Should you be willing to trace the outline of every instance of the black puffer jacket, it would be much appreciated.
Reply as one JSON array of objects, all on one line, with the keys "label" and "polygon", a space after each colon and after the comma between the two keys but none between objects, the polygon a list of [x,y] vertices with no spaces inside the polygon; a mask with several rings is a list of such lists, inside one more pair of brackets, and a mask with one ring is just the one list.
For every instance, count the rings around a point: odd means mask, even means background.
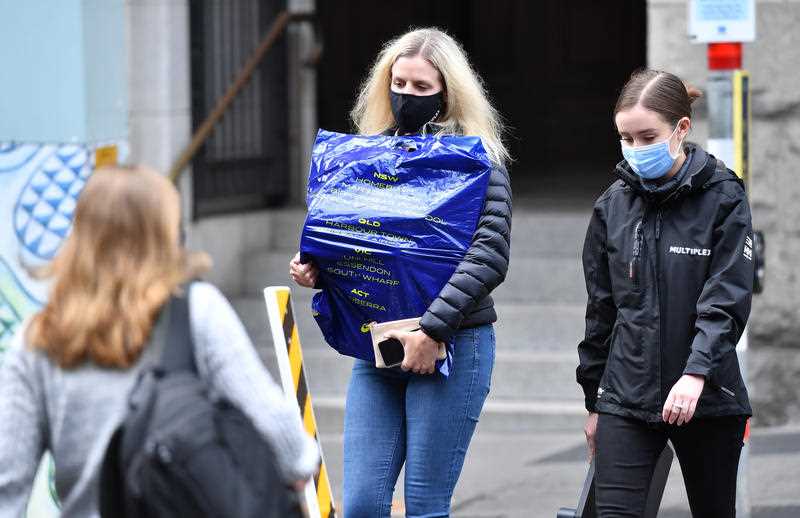
[{"label": "black puffer jacket", "polygon": [[671,389],[683,374],[703,375],[707,380],[695,413],[697,417],[752,414],[747,393],[739,368],[735,349],[749,316],[753,281],[751,214],[742,183],[723,163],[693,144],[686,147],[691,161],[686,175],[678,184],[648,192],[623,160],[615,170],[620,178],[596,202],[584,245],[583,263],[588,295],[585,338],[578,346],[580,361],[576,376],[584,391],[587,409],[660,423],[662,406]]},{"label": "black puffer jacket", "polygon": [[509,173],[505,169],[496,167],[491,174],[483,209],[470,245],[463,259],[436,299],[432,302],[421,320],[421,326],[425,333],[437,340],[448,342],[459,329],[494,322],[498,319],[490,292],[504,281],[509,265],[512,209],[512,197]]}]

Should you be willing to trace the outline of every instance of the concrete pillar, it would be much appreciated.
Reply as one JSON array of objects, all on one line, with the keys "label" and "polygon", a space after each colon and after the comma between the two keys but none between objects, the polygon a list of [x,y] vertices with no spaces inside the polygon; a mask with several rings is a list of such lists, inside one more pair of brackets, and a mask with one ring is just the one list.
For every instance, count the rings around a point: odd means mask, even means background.
[{"label": "concrete pillar", "polygon": [[[126,0],[130,99],[129,113],[130,121],[130,162],[143,163],[165,173],[191,138],[191,116],[189,5],[188,0]],[[183,172],[179,186],[182,194],[184,219],[191,220],[191,168]]]},{"label": "concrete pillar", "polygon": [[[318,127],[316,85],[316,69],[310,61],[315,45],[313,28],[310,22],[291,23],[287,31],[289,57],[288,62],[289,120],[289,136],[290,156],[289,161],[291,176],[290,194],[292,202],[304,204],[311,149],[313,145]],[[315,8],[315,0],[289,0],[287,4],[291,12],[312,13]]]}]

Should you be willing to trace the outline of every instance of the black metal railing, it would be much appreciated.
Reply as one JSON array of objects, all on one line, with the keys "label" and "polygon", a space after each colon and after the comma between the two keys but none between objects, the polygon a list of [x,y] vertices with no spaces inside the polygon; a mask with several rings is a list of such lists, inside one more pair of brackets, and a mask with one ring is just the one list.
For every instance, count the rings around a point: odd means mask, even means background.
[{"label": "black metal railing", "polygon": [[285,11],[285,0],[192,0],[190,4],[192,115],[194,139],[173,168],[173,179],[191,161],[193,176],[194,218],[223,213],[256,210],[285,203],[289,193],[288,150],[288,100],[286,39],[281,37],[291,17]]}]

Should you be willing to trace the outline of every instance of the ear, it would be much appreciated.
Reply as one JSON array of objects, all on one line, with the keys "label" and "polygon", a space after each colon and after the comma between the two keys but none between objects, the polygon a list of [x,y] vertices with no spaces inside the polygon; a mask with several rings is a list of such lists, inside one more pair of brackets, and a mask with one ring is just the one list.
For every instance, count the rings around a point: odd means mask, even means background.
[{"label": "ear", "polygon": [[692,125],[691,119],[687,117],[683,117],[678,124],[678,131],[681,136],[681,140],[684,140],[688,135],[691,129]]}]

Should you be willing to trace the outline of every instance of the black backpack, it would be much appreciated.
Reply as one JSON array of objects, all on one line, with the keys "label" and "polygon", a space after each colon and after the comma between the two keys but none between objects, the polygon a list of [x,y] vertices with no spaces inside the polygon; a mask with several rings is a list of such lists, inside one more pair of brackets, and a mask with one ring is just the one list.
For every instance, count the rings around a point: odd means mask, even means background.
[{"label": "black backpack", "polygon": [[106,452],[100,476],[100,510],[102,518],[223,517],[250,518],[304,517],[299,496],[281,480],[270,445],[257,432],[248,418],[232,405],[225,402],[214,402],[209,398],[206,385],[197,375],[190,329],[188,300],[185,295],[172,297],[165,306],[153,331],[150,346],[160,359],[143,368],[129,396],[126,417],[112,437]]}]

